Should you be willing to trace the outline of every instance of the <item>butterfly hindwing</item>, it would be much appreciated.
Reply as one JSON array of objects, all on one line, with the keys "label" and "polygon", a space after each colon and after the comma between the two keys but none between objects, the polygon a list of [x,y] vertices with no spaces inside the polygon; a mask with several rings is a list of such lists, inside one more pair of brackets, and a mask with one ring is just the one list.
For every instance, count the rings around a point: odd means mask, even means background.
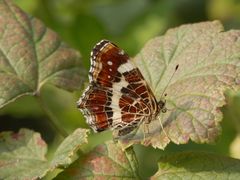
[{"label": "butterfly hindwing", "polygon": [[151,90],[144,79],[141,73],[126,53],[115,45],[107,40],[103,40],[94,47],[91,56],[91,66],[89,76],[90,84],[83,94],[78,102],[78,106],[83,113],[87,120],[87,123],[96,131],[102,131],[110,128],[117,129],[121,132],[120,135],[125,135],[134,129],[141,121],[150,121],[152,117],[158,111],[156,100]]}]

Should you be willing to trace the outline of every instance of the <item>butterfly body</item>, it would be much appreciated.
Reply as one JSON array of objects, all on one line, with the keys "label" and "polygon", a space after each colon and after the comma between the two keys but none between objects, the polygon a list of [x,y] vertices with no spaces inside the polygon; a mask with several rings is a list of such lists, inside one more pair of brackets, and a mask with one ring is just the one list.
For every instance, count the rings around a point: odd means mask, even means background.
[{"label": "butterfly body", "polygon": [[161,101],[158,103],[150,88],[139,70],[126,53],[114,44],[106,40],[101,40],[94,48],[91,54],[91,67],[89,73],[89,78],[90,84],[78,101],[78,107],[84,115],[88,123],[94,131],[98,132],[103,131],[109,128],[119,130],[119,135],[121,136],[127,134],[137,127],[141,122],[150,123],[152,119],[154,119],[165,106],[165,102]]}]

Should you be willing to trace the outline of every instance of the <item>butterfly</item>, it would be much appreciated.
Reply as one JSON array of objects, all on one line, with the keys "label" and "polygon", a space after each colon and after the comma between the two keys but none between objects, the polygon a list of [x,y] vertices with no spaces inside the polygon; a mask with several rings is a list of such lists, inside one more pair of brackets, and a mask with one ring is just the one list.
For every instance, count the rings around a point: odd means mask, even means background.
[{"label": "butterfly", "polygon": [[107,40],[103,40],[96,44],[91,53],[91,67],[89,73],[89,85],[84,92],[77,103],[77,106],[81,111],[85,117],[87,122],[95,132],[100,132],[109,129],[118,130],[118,136],[123,136],[131,132],[143,122],[150,123],[152,119],[156,118],[160,112],[166,111],[164,100],[157,101],[152,91],[142,75],[140,71],[134,63],[126,53],[116,45]]}]

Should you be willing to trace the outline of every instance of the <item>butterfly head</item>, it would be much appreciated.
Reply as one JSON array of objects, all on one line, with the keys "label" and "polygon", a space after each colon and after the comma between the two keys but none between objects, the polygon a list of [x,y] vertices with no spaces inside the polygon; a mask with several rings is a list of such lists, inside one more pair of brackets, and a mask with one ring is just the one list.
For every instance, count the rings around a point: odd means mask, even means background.
[{"label": "butterfly head", "polygon": [[159,112],[166,113],[167,111],[166,104],[166,100],[164,99],[165,100],[161,100],[158,102],[158,106]]}]

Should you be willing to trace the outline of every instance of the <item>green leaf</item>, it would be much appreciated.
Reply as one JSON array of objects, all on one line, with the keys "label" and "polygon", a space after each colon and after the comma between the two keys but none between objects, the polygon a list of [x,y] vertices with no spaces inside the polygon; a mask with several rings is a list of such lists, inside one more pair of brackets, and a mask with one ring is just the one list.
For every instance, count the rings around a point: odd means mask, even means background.
[{"label": "green leaf", "polygon": [[0,65],[0,107],[1,107],[21,96],[26,95],[33,95],[38,93],[44,84],[49,83],[66,90],[76,90],[80,88],[84,71],[81,66],[80,56],[78,52],[70,48],[60,40],[56,33],[44,26],[42,22],[26,14],[9,0],[0,0]]},{"label": "green leaf", "polygon": [[51,171],[59,167],[66,166],[72,163],[71,157],[73,156],[76,151],[80,149],[80,146],[87,142],[86,138],[88,130],[78,129],[65,139],[56,151],[54,155],[53,160],[47,160],[45,156],[47,151],[47,146],[43,139],[41,138],[40,134],[27,129],[21,129],[18,133],[8,132],[4,132],[0,134],[0,179],[4,179],[8,180],[15,179],[36,179],[41,178],[45,176],[47,172]]},{"label": "green leaf", "polygon": [[20,177],[23,179],[36,179],[40,174],[45,174],[48,166],[47,161],[45,155],[47,151],[47,146],[40,136],[40,134],[26,129],[21,129],[18,133],[8,132],[4,132],[0,134],[0,179],[16,179]]},{"label": "green leaf", "polygon": [[64,166],[71,164],[73,155],[78,151],[83,143],[87,143],[87,133],[89,130],[80,129],[76,129],[73,133],[64,140],[57,149],[51,162],[51,166],[53,167]]},{"label": "green leaf", "polygon": [[235,159],[209,153],[199,152],[185,152],[183,153],[179,153],[162,157],[159,161],[159,169],[157,173],[151,178],[152,180],[161,179],[218,179],[240,179],[240,160]]},{"label": "green leaf", "polygon": [[[171,141],[177,144],[184,144],[191,140],[198,143],[209,143],[214,142],[221,132],[221,129],[219,124],[222,118],[222,114],[219,108],[225,104],[224,90],[229,89],[234,89],[239,88],[240,60],[240,43],[239,39],[240,35],[240,31],[232,30],[224,32],[221,23],[217,21],[183,25],[177,28],[171,29],[163,36],[155,38],[149,41],[141,51],[134,59],[134,60],[151,88],[158,101],[163,98],[163,93],[167,93],[166,101],[167,113],[161,113],[148,125],[143,123],[136,134],[132,137],[128,137],[122,140],[125,146],[141,142],[145,145],[150,145],[162,149]],[[176,65],[180,65],[172,79],[171,78],[175,70]]]},{"label": "green leaf", "polygon": [[137,161],[132,148],[128,149],[124,152],[118,144],[112,142],[108,142],[105,144],[97,146],[94,150],[87,155],[73,163],[71,166],[57,176],[58,179],[65,179],[69,180],[80,179],[139,179],[137,175]]}]

